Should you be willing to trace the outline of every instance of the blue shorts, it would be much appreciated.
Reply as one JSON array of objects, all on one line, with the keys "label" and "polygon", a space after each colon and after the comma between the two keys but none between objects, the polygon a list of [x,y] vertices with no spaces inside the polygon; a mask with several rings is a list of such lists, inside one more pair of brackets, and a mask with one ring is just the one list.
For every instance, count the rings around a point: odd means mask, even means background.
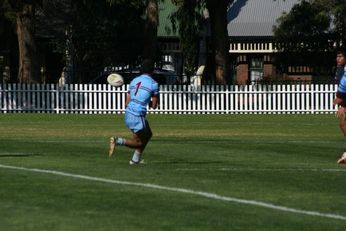
[{"label": "blue shorts", "polygon": [[126,112],[125,115],[125,123],[128,128],[134,133],[138,133],[139,131],[143,130],[148,127],[148,123],[145,117],[146,116],[137,116],[132,114],[128,112]]}]

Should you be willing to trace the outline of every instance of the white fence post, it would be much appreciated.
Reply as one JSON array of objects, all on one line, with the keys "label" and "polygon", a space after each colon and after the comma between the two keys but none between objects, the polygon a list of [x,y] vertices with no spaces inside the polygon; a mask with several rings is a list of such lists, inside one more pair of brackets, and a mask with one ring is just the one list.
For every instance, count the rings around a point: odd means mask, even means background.
[{"label": "white fence post", "polygon": [[56,97],[56,106],[55,104],[56,108],[56,113],[59,114],[60,112],[60,97],[59,86],[57,85],[55,85]]}]

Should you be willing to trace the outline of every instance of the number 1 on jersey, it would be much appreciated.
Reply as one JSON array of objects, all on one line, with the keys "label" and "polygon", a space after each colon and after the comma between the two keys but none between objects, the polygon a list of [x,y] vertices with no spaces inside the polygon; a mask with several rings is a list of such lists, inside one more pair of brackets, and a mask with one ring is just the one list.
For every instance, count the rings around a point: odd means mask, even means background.
[{"label": "number 1 on jersey", "polygon": [[134,93],[135,97],[136,96],[140,87],[142,82],[138,82],[136,85],[135,95]]}]

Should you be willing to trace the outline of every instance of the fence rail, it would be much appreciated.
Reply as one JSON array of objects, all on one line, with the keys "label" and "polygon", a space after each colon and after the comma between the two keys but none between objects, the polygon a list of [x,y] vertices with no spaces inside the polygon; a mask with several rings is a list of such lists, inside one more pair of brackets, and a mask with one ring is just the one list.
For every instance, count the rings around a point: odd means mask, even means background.
[{"label": "fence rail", "polygon": [[[160,86],[160,97],[159,108],[155,110],[149,110],[149,113],[172,114],[281,114],[324,113],[333,113],[337,109],[333,105],[333,101],[337,87],[335,84],[299,84],[295,85],[272,85],[222,86],[208,85],[196,87],[188,85],[164,85]],[[0,84],[0,101],[1,113],[65,113],[96,114],[123,113],[125,110],[125,102],[127,90],[127,86],[116,88],[103,84],[71,84],[61,87],[55,84],[33,84],[29,85],[17,84]]]}]

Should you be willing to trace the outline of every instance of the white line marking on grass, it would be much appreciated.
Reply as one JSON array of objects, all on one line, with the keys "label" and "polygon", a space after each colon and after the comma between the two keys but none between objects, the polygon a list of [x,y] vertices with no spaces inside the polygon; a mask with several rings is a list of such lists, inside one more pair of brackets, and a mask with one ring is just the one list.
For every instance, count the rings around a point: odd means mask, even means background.
[{"label": "white line marking on grass", "polygon": [[41,169],[20,167],[14,166],[4,165],[0,164],[0,168],[33,172],[49,174],[68,177],[73,178],[106,183],[124,185],[134,186],[154,189],[182,193],[195,195],[211,199],[222,201],[232,202],[240,204],[252,205],[254,206],[267,208],[280,211],[289,212],[297,214],[301,214],[320,217],[329,218],[340,220],[346,220],[346,216],[336,214],[324,213],[314,211],[310,211],[280,206],[268,203],[252,200],[240,199],[232,197],[222,196],[213,193],[209,193],[200,191],[196,191],[188,189],[172,187],[163,186],[152,184],[141,183],[135,182],[114,180],[110,179],[74,174],[58,171]]}]

